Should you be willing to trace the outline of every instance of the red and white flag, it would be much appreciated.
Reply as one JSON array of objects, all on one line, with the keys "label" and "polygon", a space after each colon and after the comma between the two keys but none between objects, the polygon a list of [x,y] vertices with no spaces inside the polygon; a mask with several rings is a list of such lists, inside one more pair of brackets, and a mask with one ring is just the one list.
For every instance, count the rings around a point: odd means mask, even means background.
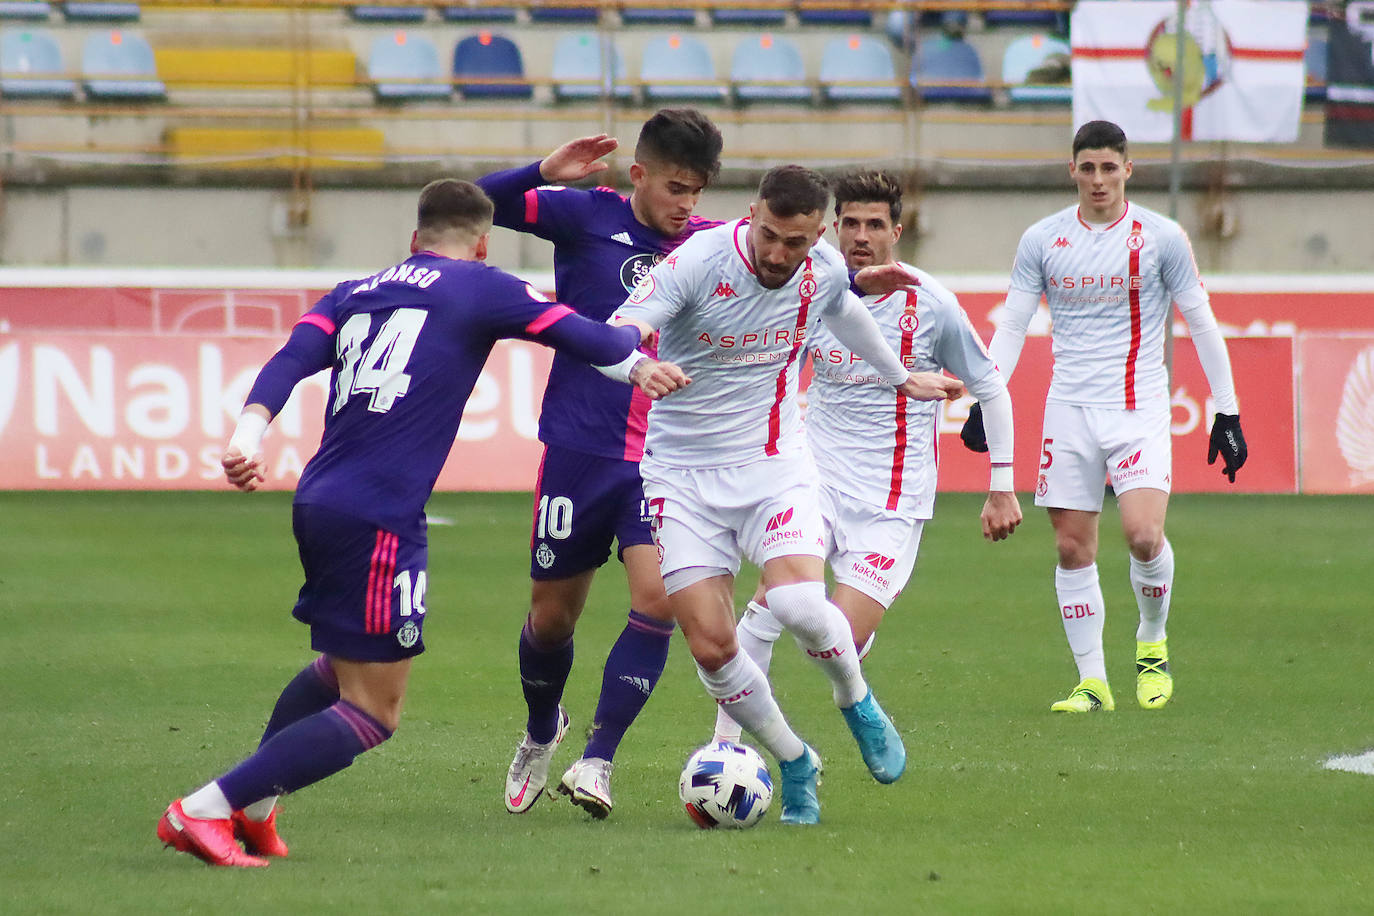
[{"label": "red and white flag", "polygon": [[[1288,0],[1192,0],[1184,18],[1183,139],[1252,142],[1291,142],[1297,139],[1305,85],[1304,54],[1307,39],[1308,3]],[[1133,142],[1167,142],[1173,137],[1173,72],[1178,48],[1177,5],[1171,0],[1082,0],[1071,15],[1073,114],[1075,126],[1100,118],[1118,123]]]}]

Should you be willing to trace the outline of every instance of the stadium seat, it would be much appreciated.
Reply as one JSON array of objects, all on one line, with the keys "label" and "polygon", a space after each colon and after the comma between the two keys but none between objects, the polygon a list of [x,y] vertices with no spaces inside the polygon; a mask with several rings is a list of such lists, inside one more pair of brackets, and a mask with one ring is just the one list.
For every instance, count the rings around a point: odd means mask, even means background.
[{"label": "stadium seat", "polygon": [[6,1],[8,2],[0,2],[0,19],[39,20],[46,20],[51,12],[51,5],[46,2],[25,2],[25,0]]},{"label": "stadium seat", "polygon": [[75,82],[65,77],[66,72],[59,44],[51,33],[42,30],[20,29],[0,32],[0,95],[9,98],[73,98],[76,92]]},{"label": "stadium seat", "polygon": [[728,96],[726,88],[718,83],[710,53],[701,41],[693,37],[674,34],[651,39],[643,48],[641,73],[646,98],[651,101],[725,101]]},{"label": "stadium seat", "polygon": [[85,41],[82,57],[82,81],[89,98],[122,100],[133,99],[165,99],[166,86],[158,77],[153,52],[147,41],[140,34],[111,30],[90,35]]},{"label": "stadium seat", "polygon": [[554,47],[551,66],[552,91],[556,101],[575,99],[596,99],[607,95],[619,100],[627,100],[633,97],[633,90],[628,81],[624,59],[610,37],[600,38],[594,33],[570,33],[560,36]]},{"label": "stadium seat", "polygon": [[377,37],[372,44],[368,61],[368,74],[378,100],[449,99],[453,89],[444,71],[435,45],[426,35],[398,30],[391,35]]},{"label": "stadium seat", "polygon": [[834,6],[834,0],[823,0],[831,6],[819,5],[814,7],[806,0],[801,0],[798,5],[798,21],[804,25],[835,25],[869,27],[872,22],[872,12],[868,9],[847,9]]},{"label": "stadium seat", "polygon": [[695,8],[656,6],[651,7],[626,5],[620,11],[622,22],[627,25],[643,24],[666,25],[694,25],[696,20]]},{"label": "stadium seat", "polygon": [[769,34],[740,39],[733,53],[730,76],[737,99],[742,102],[810,102],[813,93],[806,83],[805,66],[797,46],[787,38]]},{"label": "stadium seat", "polygon": [[896,102],[901,100],[902,95],[897,83],[897,75],[890,53],[879,41],[865,36],[854,35],[844,38],[837,37],[829,40],[824,47],[820,67],[819,81],[823,100],[833,102]]},{"label": "stadium seat", "polygon": [[[991,104],[993,92],[986,86],[983,67],[975,49],[962,39],[954,39],[943,36],[923,39],[912,59],[910,82],[924,102],[961,102],[971,104]],[[931,85],[932,82],[962,82],[966,85]]]},{"label": "stadium seat", "polygon": [[[465,98],[490,98],[501,97],[529,99],[532,95],[532,88],[526,80],[522,56],[518,47],[508,38],[484,30],[460,40],[455,47],[453,58],[453,72],[460,94]],[[503,82],[463,82],[479,78],[502,78]]]},{"label": "stadium seat", "polygon": [[512,22],[516,20],[516,11],[514,7],[502,6],[486,6],[474,5],[470,2],[462,5],[449,4],[440,7],[440,13],[443,19],[450,21],[470,22],[485,21],[495,21]]},{"label": "stadium seat", "polygon": [[743,7],[730,5],[710,7],[709,14],[713,24],[723,25],[783,26],[786,21],[786,10],[781,7]]},{"label": "stadium seat", "polygon": [[908,23],[914,22],[922,29],[939,29],[949,34],[962,34],[967,30],[969,19],[968,11],[962,10],[927,11],[897,9],[888,13],[884,25],[884,32],[895,45],[903,46],[908,29]]},{"label": "stadium seat", "polygon": [[539,0],[531,0],[528,6],[528,12],[532,22],[552,22],[556,23],[583,22],[597,22],[599,18],[599,11],[596,7],[547,5]]},{"label": "stadium seat", "polygon": [[426,6],[374,5],[358,5],[348,7],[349,15],[357,21],[368,22],[422,22],[426,16]]},{"label": "stadium seat", "polygon": [[66,2],[60,4],[65,18],[71,21],[136,21],[140,19],[141,11],[139,3],[113,2]]},{"label": "stadium seat", "polygon": [[984,12],[984,23],[990,27],[1009,26],[1028,28],[1048,29],[1058,33],[1067,34],[1067,20],[1063,13],[1053,10],[1029,9],[989,9]]},{"label": "stadium seat", "polygon": [[[1009,88],[1009,100],[1014,103],[1071,103],[1072,89],[1068,69],[1072,51],[1066,42],[1042,33],[1020,36],[1007,47],[1002,62],[1001,79]],[[1056,62],[1063,62],[1063,79],[1050,82],[1045,79],[1044,69],[1055,66]]]},{"label": "stadium seat", "polygon": [[1328,41],[1324,38],[1310,36],[1304,55],[1304,61],[1306,77],[1305,101],[1311,103],[1323,103],[1326,99],[1326,85],[1328,65]]}]

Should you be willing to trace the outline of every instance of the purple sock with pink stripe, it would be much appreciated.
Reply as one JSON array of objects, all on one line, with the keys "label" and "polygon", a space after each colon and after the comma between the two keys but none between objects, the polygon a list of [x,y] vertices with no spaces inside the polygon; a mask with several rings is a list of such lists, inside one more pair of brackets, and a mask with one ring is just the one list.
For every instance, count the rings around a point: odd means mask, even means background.
[{"label": "purple sock with pink stripe", "polygon": [[536,641],[527,618],[519,640],[518,661],[523,693],[527,704],[527,732],[534,741],[546,743],[555,737],[558,719],[558,708],[572,666],[574,654],[572,638],[551,646],[541,644]]},{"label": "purple sock with pink stripe", "polygon": [[674,628],[672,622],[661,622],[631,609],[627,624],[608,656],[604,671],[601,692],[590,736],[583,756],[611,760],[626,732],[644,706],[662,673],[668,656],[670,638]]},{"label": "purple sock with pink stripe", "polygon": [[326,709],[339,699],[339,687],[337,678],[327,656],[321,654],[309,665],[300,671],[282,692],[275,706],[260,742],[260,746],[286,727],[297,721]]},{"label": "purple sock with pink stripe", "polygon": [[388,739],[393,733],[361,709],[344,700],[339,700],[327,708],[287,726],[262,745],[252,756],[216,781],[234,810],[239,810],[261,799],[298,790],[321,780],[348,767],[358,755]]}]

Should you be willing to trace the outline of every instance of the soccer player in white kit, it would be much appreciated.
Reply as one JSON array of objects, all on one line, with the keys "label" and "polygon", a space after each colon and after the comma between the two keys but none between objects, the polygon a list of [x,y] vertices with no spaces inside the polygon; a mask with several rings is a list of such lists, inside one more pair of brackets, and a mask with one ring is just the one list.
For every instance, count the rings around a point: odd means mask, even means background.
[{"label": "soccer player in white kit", "polygon": [[[888,784],[900,776],[906,763],[903,742],[862,677],[845,615],[826,599],[823,575],[824,543],[815,468],[803,435],[797,398],[799,366],[810,329],[818,315],[890,385],[912,398],[932,400],[962,396],[962,383],[933,373],[910,373],[887,344],[850,285],[843,258],[820,238],[830,191],[822,175],[791,164],[769,170],[747,218],[697,233],[651,271],[610,321],[636,325],[646,339],[658,330],[658,356],[681,367],[691,381],[672,408],[651,410],[642,469],[666,590],[708,693],[780,761],[783,823],[812,824],[820,820],[816,787],[820,758],[791,730],[772,695],[767,678],[736,642],[732,592],[742,553],[761,568],[769,607],[831,680],[833,695],[875,779]],[[857,279],[865,290],[875,278],[891,289],[911,279],[898,267],[871,268]]]},{"label": "soccer player in white kit", "polygon": [[[1047,508],[1055,532],[1058,560],[1055,579],[1059,608],[1081,680],[1067,698],[1051,705],[1054,711],[1085,712],[1115,708],[1106,673],[1102,640],[1105,607],[1095,563],[1105,474],[1114,489],[1130,554],[1130,581],[1139,610],[1136,649],[1138,703],[1145,709],[1163,708],[1173,695],[1166,632],[1174,575],[1174,555],[1164,532],[1171,476],[1171,401],[1163,355],[1166,323],[1175,302],[1187,323],[1216,407],[1207,461],[1223,456],[1225,474],[1232,483],[1247,456],[1227,350],[1199,277],[1187,236],[1177,223],[1125,199],[1125,184],[1132,172],[1125,135],[1115,123],[1092,120],[1076,131],[1070,173],[1078,188],[1079,202],[1032,225],[1023,235],[1015,258],[1004,318],[990,343],[991,354],[1008,380],[1016,366],[1029,322],[1043,293],[1048,302],[1053,326],[1054,368],[1045,411],[1036,504]],[[979,443],[978,415],[972,413],[963,438],[973,448]]]},{"label": "soccer player in white kit", "polygon": [[[862,660],[885,613],[909,581],[915,562],[925,521],[933,515],[938,465],[935,439],[939,405],[933,402],[911,403],[882,384],[875,371],[838,340],[822,321],[807,343],[813,369],[804,428],[817,463],[828,560],[836,583],[830,599],[845,613]],[[996,542],[1009,537],[1023,518],[1012,486],[1013,414],[1005,383],[953,293],[927,273],[907,264],[900,265],[919,280],[917,286],[863,299],[889,344],[911,370],[937,372],[946,369],[962,380],[984,408],[990,445],[991,481],[980,519],[985,538]],[[850,270],[896,262],[893,253],[901,232],[902,186],[880,170],[856,169],[834,181],[837,244]],[[737,628],[740,645],[766,673],[782,627],[756,593]],[[719,710],[715,739],[737,742],[740,727]]]}]

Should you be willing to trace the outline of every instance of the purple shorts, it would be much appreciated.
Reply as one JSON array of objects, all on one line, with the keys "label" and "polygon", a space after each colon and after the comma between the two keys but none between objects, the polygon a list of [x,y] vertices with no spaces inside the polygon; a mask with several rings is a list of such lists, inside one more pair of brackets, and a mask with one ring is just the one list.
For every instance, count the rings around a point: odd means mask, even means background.
[{"label": "purple shorts", "polygon": [[318,505],[298,504],[293,507],[293,528],[305,577],[292,615],[310,626],[312,649],[349,661],[397,661],[423,653],[422,631],[425,614],[424,600],[427,581],[427,541],[398,536],[364,520]]},{"label": "purple shorts", "polygon": [[531,543],[531,579],[550,580],[568,578],[604,565],[609,557],[612,540],[618,542],[618,557],[622,558],[625,547],[654,543],[637,462],[601,457],[550,445],[545,448],[536,487]]}]

